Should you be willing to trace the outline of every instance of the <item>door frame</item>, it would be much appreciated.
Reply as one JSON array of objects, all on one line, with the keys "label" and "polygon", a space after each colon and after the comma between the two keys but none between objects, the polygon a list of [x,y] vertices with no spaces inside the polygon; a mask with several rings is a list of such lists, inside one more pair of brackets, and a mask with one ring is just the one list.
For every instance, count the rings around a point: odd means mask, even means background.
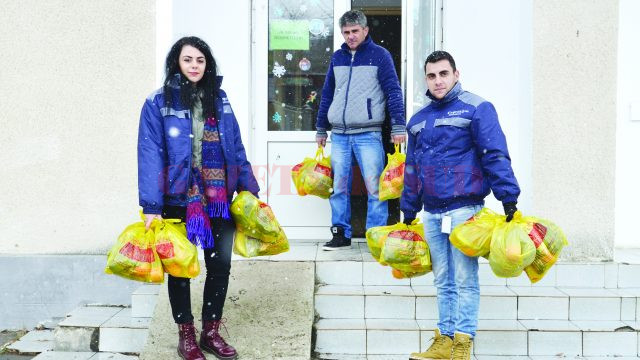
[{"label": "door frame", "polygon": [[[267,122],[268,112],[268,77],[264,70],[268,68],[268,25],[269,10],[267,1],[257,1],[253,0],[251,8],[252,29],[251,34],[251,89],[252,101],[250,130],[251,148],[251,156],[254,166],[254,172],[262,188],[263,200],[269,203],[271,195],[268,191],[272,183],[280,180],[270,178],[271,166],[268,156],[269,143],[280,142],[307,142],[311,144],[315,144],[314,131],[269,131]],[[402,27],[401,66],[400,80],[407,111],[407,120],[413,113],[413,108],[409,102],[413,99],[413,89],[407,86],[408,79],[412,79],[415,74],[413,60],[413,50],[411,45],[413,41],[413,28],[408,26],[413,23],[413,12],[414,4],[423,0],[401,0]],[[311,240],[328,239],[330,235],[325,226],[311,227],[307,226],[301,227],[290,226],[285,228],[290,239],[307,239]],[[432,32],[436,49],[441,49],[443,36],[442,25],[442,12],[444,0],[432,0],[435,8]],[[343,13],[351,9],[351,0],[333,0],[334,8],[334,29],[338,28],[339,19]],[[334,31],[333,52],[341,46],[343,41],[339,31]],[[330,218],[330,213],[325,215]]]}]

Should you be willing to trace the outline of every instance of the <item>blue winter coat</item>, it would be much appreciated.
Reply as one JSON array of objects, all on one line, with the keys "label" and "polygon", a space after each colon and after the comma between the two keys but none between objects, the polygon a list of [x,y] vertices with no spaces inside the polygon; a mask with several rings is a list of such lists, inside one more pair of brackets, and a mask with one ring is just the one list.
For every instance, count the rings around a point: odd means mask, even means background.
[{"label": "blue winter coat", "polygon": [[489,102],[474,94],[462,90],[459,81],[443,99],[437,100],[427,91],[430,102],[413,116],[407,126],[408,132],[408,143],[403,193],[401,197],[401,209],[407,218],[413,218],[423,205],[425,210],[432,213],[440,213],[469,205],[482,205],[486,196],[492,191],[497,199],[504,203],[517,201],[520,190],[512,169],[505,137],[501,129],[494,106]]},{"label": "blue winter coat", "polygon": [[[138,171],[139,203],[145,214],[160,214],[164,205],[186,206],[187,194],[191,171],[192,151],[192,126],[191,111],[180,104],[179,87],[173,86],[172,107],[166,107],[163,89],[158,89],[147,98],[141,111],[138,138]],[[225,92],[219,88],[223,77],[217,77],[218,96],[215,103],[221,144],[224,152],[228,201],[232,199],[234,192],[247,190],[256,195],[260,190],[246,156],[237,121]]]},{"label": "blue winter coat", "polygon": [[385,116],[385,106],[391,117],[391,134],[405,134],[405,117],[403,97],[400,85],[390,53],[384,48],[375,44],[368,35],[353,55],[345,42],[332,56],[330,65],[325,78],[316,126],[319,135],[326,135],[326,131],[330,129],[335,133],[346,134],[352,134],[373,131],[381,131]]}]

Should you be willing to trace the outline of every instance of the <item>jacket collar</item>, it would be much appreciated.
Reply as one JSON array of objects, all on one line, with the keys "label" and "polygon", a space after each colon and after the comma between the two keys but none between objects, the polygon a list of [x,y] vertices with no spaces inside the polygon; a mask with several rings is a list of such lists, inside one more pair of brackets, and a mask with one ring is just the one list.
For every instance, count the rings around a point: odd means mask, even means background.
[{"label": "jacket collar", "polygon": [[[360,51],[366,49],[367,46],[373,42],[370,35],[367,35],[364,41],[360,44],[356,50],[356,51]],[[346,51],[351,51],[346,42],[344,42],[341,46],[342,49]]]},{"label": "jacket collar", "polygon": [[431,91],[427,90],[426,95],[433,103],[433,104],[437,106],[448,103],[453,100],[457,98],[463,90],[462,89],[460,81],[458,81],[450,91],[446,94],[444,98],[440,99],[435,98],[430,92]]}]

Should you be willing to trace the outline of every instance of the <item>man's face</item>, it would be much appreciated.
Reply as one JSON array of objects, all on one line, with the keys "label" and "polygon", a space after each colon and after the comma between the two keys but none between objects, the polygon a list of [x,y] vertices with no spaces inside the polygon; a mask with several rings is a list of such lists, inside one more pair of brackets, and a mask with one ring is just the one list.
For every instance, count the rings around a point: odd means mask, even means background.
[{"label": "man's face", "polygon": [[426,80],[430,94],[438,100],[444,98],[457,82],[459,77],[459,71],[454,71],[448,60],[444,59],[433,63],[426,63]]},{"label": "man's face", "polygon": [[364,41],[368,33],[368,27],[363,27],[359,25],[349,25],[342,27],[342,34],[348,46],[351,50],[356,50],[360,44]]}]

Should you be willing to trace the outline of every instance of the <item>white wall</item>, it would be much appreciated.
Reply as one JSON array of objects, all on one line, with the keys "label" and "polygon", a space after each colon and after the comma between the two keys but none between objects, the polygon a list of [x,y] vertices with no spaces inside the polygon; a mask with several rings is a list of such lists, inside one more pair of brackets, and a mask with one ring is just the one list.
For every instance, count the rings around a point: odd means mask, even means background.
[{"label": "white wall", "polygon": [[[486,0],[482,1],[470,0],[444,0],[443,29],[443,50],[450,52],[455,59],[463,89],[470,91],[493,103],[497,110],[502,128],[506,136],[514,171],[521,188],[518,207],[525,212],[531,211],[532,188],[531,163],[532,140],[531,129],[532,118],[531,107],[532,35],[532,13],[531,0]],[[502,211],[502,205],[492,196],[487,199],[487,206],[497,211]]]},{"label": "white wall", "polygon": [[[247,0],[221,1],[199,0],[182,0],[171,2],[171,26],[171,41],[161,40],[157,42],[166,44],[166,49],[157,51],[160,56],[165,57],[170,47],[175,41],[184,36],[198,36],[208,43],[211,48],[215,59],[224,78],[222,88],[226,91],[239,123],[242,137],[248,156],[252,154],[252,144],[249,137],[249,133],[251,110],[250,84],[251,76],[251,2]],[[163,59],[157,62],[162,70],[163,64]]]},{"label": "white wall", "polygon": [[154,0],[126,1],[4,0],[1,5],[0,44],[2,51],[0,58],[0,190],[0,253],[44,254],[59,253],[106,253],[124,227],[138,219],[136,144],[140,109],[154,85]]},{"label": "white wall", "polygon": [[564,260],[609,260],[613,258],[615,218],[615,166],[617,91],[617,53],[619,16],[618,1],[586,0],[547,0],[533,2],[533,73],[532,80],[533,114],[532,169],[534,193],[533,203],[535,215],[552,220],[562,227],[570,244],[561,254]]},{"label": "white wall", "polygon": [[[618,109],[616,133],[616,170],[615,246],[620,247],[640,247],[640,233],[637,228],[637,207],[640,202],[640,188],[639,184],[640,174],[640,135],[640,67],[640,47],[638,47],[638,34],[640,34],[640,23],[636,20],[640,10],[640,2],[636,0],[620,0],[619,6],[618,61]],[[634,111],[633,122],[631,111],[633,105]],[[593,76],[597,76],[596,70]]]}]

